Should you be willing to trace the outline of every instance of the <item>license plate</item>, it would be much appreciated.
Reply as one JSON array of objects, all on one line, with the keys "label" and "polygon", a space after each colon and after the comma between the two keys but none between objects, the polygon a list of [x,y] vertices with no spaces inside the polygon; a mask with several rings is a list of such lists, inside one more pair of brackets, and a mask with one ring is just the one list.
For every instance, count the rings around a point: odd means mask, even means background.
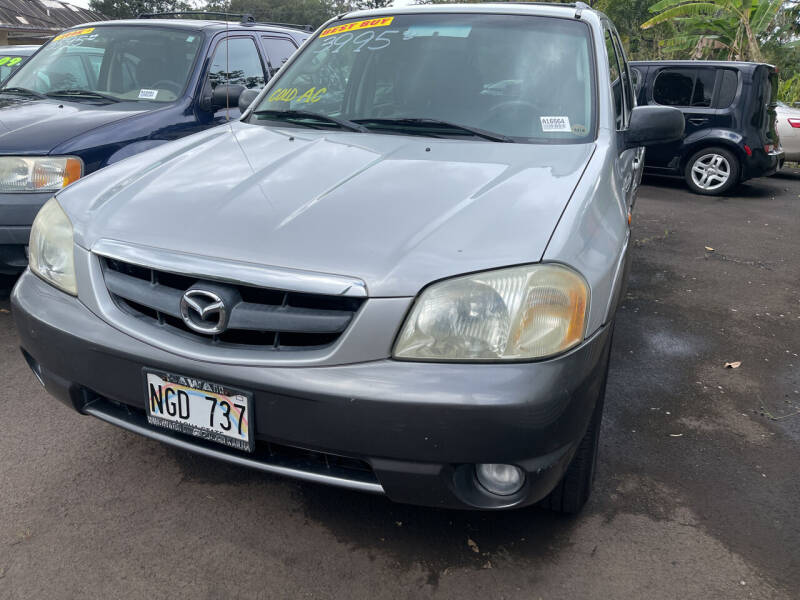
[{"label": "license plate", "polygon": [[254,448],[252,422],[252,394],[222,385],[195,378],[155,371],[145,370],[146,404],[147,419],[150,424],[215,442],[244,451],[252,452]]}]

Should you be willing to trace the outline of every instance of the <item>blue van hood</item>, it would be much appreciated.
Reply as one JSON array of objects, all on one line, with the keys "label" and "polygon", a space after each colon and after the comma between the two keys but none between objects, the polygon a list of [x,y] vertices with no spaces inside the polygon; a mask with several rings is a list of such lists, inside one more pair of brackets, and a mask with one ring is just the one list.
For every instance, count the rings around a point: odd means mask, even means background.
[{"label": "blue van hood", "polygon": [[51,99],[35,99],[23,98],[7,94],[0,94],[0,155],[20,154],[29,155],[47,154],[68,140],[100,126],[144,112],[136,102],[129,102],[101,105],[94,103],[82,103]]}]

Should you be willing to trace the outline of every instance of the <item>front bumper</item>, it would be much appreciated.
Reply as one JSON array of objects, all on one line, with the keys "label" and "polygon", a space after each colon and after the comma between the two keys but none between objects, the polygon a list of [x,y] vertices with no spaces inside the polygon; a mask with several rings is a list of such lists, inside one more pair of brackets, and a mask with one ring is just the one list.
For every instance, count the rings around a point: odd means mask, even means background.
[{"label": "front bumper", "polygon": [[24,270],[27,265],[27,255],[25,251],[30,235],[31,226],[36,215],[43,204],[54,195],[52,191],[44,193],[0,193],[0,274],[17,274]]},{"label": "front bumper", "polygon": [[[51,394],[73,408],[159,440],[231,462],[291,476],[385,494],[395,501],[458,508],[503,508],[534,503],[548,494],[561,478],[586,429],[605,380],[610,343],[609,328],[602,328],[587,342],[564,356],[542,362],[501,364],[430,364],[387,360],[327,367],[276,367],[224,365],[178,356],[147,344],[108,325],[75,298],[61,293],[28,271],[19,280],[12,295],[12,308],[26,359]],[[253,392],[257,452],[250,455],[148,425],[144,417],[145,393],[142,384],[143,366],[236,386]],[[503,497],[491,495],[474,481],[474,463],[508,463],[520,466],[527,472],[527,484],[515,496]],[[299,461],[290,457],[298,449],[308,451]]]}]

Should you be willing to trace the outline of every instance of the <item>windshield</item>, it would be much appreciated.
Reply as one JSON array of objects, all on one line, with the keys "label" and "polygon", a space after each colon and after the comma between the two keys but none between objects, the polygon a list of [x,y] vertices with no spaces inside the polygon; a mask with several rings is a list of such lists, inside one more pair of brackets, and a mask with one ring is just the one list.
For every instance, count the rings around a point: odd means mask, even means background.
[{"label": "windshield", "polygon": [[[249,120],[255,123],[326,126],[323,121],[315,122],[307,113],[314,113],[374,131],[412,133],[445,137],[465,134],[464,128],[481,132],[484,140],[550,143],[578,143],[593,140],[595,95],[589,27],[582,22],[565,19],[514,15],[462,14],[420,14],[335,22],[322,31],[285,70],[281,70]],[[437,128],[430,120],[459,126],[463,129]]]},{"label": "windshield", "polygon": [[202,39],[198,32],[174,30],[158,27],[103,26],[66,31],[54,38],[5,82],[3,88],[21,88],[48,95],[63,93],[78,100],[82,98],[140,101],[172,102],[183,93]]}]

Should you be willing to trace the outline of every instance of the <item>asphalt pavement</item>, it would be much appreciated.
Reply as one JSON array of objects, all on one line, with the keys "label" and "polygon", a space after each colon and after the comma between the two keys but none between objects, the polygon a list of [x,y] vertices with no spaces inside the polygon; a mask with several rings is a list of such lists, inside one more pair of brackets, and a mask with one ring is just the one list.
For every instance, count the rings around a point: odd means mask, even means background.
[{"label": "asphalt pavement", "polygon": [[634,215],[632,272],[626,300],[618,313],[595,492],[582,515],[566,519],[536,508],[500,513],[455,512],[399,505],[383,498],[267,476],[175,450],[71,411],[48,397],[30,373],[18,350],[7,298],[0,300],[0,362],[4,392],[0,400],[0,599],[101,598],[196,599],[361,598],[680,599],[800,598],[800,179],[800,170],[790,169],[774,178],[753,180],[725,199],[690,195],[679,181],[646,179]]}]

